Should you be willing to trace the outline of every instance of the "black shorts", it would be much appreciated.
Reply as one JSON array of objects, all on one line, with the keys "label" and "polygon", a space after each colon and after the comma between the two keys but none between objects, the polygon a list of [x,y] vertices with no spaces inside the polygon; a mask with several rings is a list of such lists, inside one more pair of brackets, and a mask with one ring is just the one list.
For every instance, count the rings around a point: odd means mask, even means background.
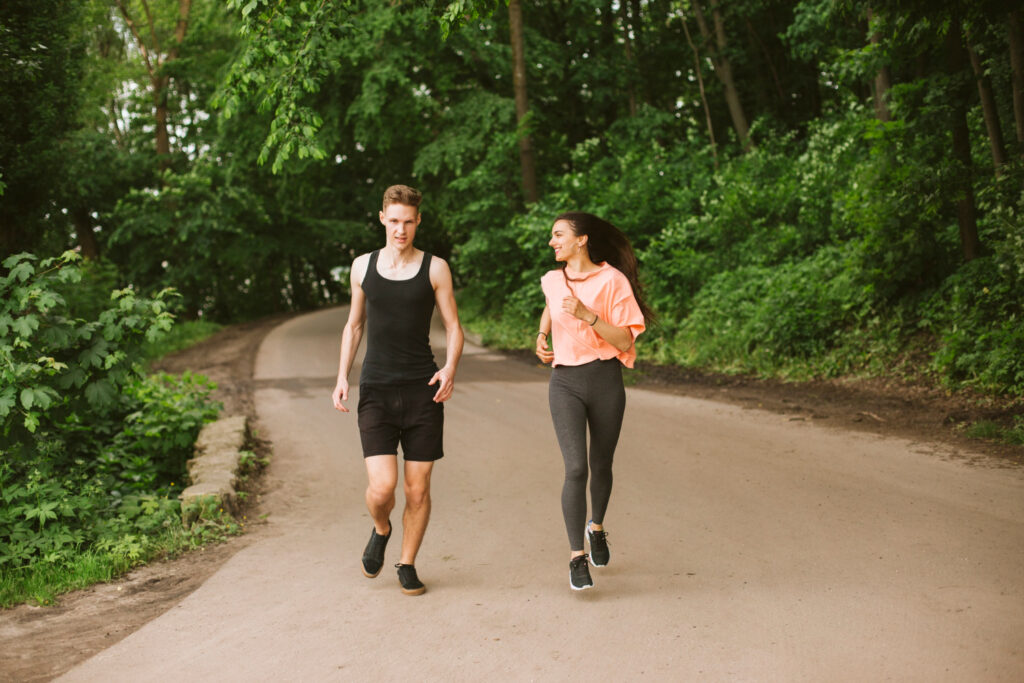
[{"label": "black shorts", "polygon": [[444,412],[443,403],[434,403],[433,398],[438,388],[437,384],[430,386],[425,379],[422,383],[399,385],[361,385],[358,407],[358,421],[364,458],[377,455],[397,454],[400,442],[404,459],[408,461],[434,461],[443,457],[443,434]]}]

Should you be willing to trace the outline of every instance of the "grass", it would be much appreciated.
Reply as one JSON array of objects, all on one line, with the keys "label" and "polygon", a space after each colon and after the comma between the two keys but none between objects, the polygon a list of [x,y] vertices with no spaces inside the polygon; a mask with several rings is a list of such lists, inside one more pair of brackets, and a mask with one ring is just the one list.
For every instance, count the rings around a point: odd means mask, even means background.
[{"label": "grass", "polygon": [[177,321],[166,335],[154,342],[149,342],[144,345],[143,352],[147,361],[152,361],[174,352],[187,348],[211,336],[222,329],[222,325],[209,321],[197,320],[195,321]]},{"label": "grass", "polygon": [[205,507],[199,520],[189,527],[184,526],[179,519],[156,536],[146,538],[143,542],[106,550],[89,549],[79,554],[66,563],[56,564],[40,561],[23,568],[0,570],[0,609],[27,602],[43,606],[52,605],[59,595],[98,583],[108,582],[136,567],[156,559],[173,557],[202,545],[224,541],[227,537],[241,533],[243,525],[227,514],[210,507]]},{"label": "grass", "polygon": [[[44,606],[53,604],[58,595],[99,583],[110,581],[135,567],[156,559],[171,557],[204,544],[224,541],[228,536],[240,533],[243,525],[221,511],[213,509],[203,509],[199,520],[188,528],[177,517],[157,535],[149,537],[130,536],[120,540],[111,548],[89,548],[63,562],[48,562],[41,560],[25,567],[0,569],[0,609],[27,602]],[[222,329],[222,325],[206,321],[180,321],[163,338],[144,347],[145,359],[151,361],[198,343]]]},{"label": "grass", "polygon": [[969,438],[999,441],[1013,445],[1024,445],[1024,416],[1019,416],[1015,418],[1013,426],[1007,427],[990,420],[982,420],[966,427],[965,433]]}]

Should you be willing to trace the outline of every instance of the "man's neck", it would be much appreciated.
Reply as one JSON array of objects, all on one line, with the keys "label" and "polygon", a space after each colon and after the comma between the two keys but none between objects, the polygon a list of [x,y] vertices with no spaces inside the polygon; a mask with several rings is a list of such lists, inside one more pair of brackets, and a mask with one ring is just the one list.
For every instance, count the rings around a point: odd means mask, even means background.
[{"label": "man's neck", "polygon": [[384,262],[390,266],[399,268],[409,264],[416,260],[421,251],[411,245],[401,249],[397,249],[393,245],[387,244],[380,250],[380,255]]},{"label": "man's neck", "polygon": [[411,272],[417,262],[422,252],[414,247],[410,246],[400,250],[396,249],[390,245],[386,245],[380,251],[378,259],[378,271],[388,277],[395,279],[405,279],[415,274]]}]

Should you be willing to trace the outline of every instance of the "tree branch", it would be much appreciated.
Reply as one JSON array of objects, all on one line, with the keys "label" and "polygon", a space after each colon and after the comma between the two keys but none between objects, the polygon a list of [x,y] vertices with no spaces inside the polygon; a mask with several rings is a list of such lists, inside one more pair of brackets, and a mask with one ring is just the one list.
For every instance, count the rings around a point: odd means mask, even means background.
[{"label": "tree branch", "polygon": [[155,70],[152,64],[149,56],[149,52],[137,29],[136,25],[124,3],[120,0],[115,1],[129,29],[136,41],[144,60],[147,70],[151,77],[155,77]]},{"label": "tree branch", "polygon": [[161,57],[161,53],[162,53],[156,31],[155,23],[147,0],[141,0],[141,2],[149,24],[150,33],[153,41],[153,48],[155,55],[157,69],[159,69],[162,65],[164,61]]}]

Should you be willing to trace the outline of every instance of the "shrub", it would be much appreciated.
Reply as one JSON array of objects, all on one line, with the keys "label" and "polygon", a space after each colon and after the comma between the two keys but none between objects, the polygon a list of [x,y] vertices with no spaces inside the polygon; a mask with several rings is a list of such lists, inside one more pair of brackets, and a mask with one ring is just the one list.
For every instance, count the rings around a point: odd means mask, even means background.
[{"label": "shrub", "polygon": [[[205,378],[194,376],[144,375],[142,346],[170,328],[173,318],[166,309],[169,290],[149,299],[139,297],[130,289],[115,290],[102,308],[88,294],[96,288],[81,288],[73,305],[64,294],[83,278],[74,253],[40,261],[27,253],[3,261],[8,274],[0,278],[0,526],[0,570],[6,579],[40,565],[71,566],[82,553],[97,551],[121,553],[130,564],[142,556],[152,537],[177,523],[181,508],[175,494],[200,426],[215,417],[220,407],[207,400],[212,387]],[[95,318],[77,317],[76,313],[92,311]]]}]

